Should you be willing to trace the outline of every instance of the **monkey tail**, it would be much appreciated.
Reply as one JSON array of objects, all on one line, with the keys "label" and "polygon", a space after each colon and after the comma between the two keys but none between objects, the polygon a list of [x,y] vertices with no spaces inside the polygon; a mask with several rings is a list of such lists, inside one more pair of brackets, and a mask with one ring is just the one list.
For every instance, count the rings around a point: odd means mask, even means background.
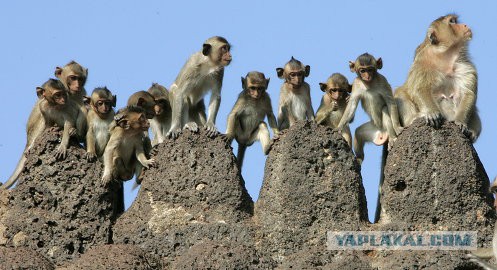
[{"label": "monkey tail", "polygon": [[1,187],[3,189],[8,189],[14,185],[17,181],[19,176],[23,169],[24,169],[27,158],[23,152],[21,159],[19,161],[15,170],[11,176]]},{"label": "monkey tail", "polygon": [[245,153],[247,146],[243,144],[239,144],[238,147],[237,160],[237,164],[239,168],[240,172],[243,164],[243,161]]},{"label": "monkey tail", "polygon": [[378,192],[376,209],[375,214],[374,223],[376,223],[379,221],[381,210],[381,205],[380,198],[385,175],[384,176],[384,171],[388,154],[388,142],[386,142],[383,146],[382,153],[380,177]]}]

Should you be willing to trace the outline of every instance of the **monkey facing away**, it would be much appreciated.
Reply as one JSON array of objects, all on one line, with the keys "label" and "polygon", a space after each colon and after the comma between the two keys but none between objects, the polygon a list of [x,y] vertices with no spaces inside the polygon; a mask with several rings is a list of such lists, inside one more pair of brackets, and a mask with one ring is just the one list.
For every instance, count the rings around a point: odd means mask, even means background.
[{"label": "monkey facing away", "polygon": [[109,128],[114,118],[115,113],[113,109],[116,105],[116,96],[111,93],[112,92],[105,87],[95,88],[92,93],[91,97],[85,100],[89,107],[89,110],[87,116],[88,130],[86,136],[86,144],[87,150],[86,157],[88,161],[93,161],[102,156],[105,148],[110,137]]},{"label": "monkey facing away", "polygon": [[416,49],[413,63],[410,68],[406,82],[396,90],[395,97],[398,104],[402,122],[404,126],[409,126],[415,118],[422,117],[430,126],[439,127],[443,119],[456,123],[467,136],[474,142],[478,137],[481,131],[481,122],[477,112],[476,104],[477,94],[477,70],[469,58],[468,44],[472,37],[472,31],[467,25],[458,23],[456,15],[451,14],[439,18],[432,22],[428,29],[425,39]]},{"label": "monkey facing away", "polygon": [[142,108],[135,106],[128,106],[117,112],[111,125],[110,130],[110,138],[105,149],[103,157],[104,161],[104,172],[102,178],[103,185],[113,180],[128,180],[132,178],[134,174],[140,175],[142,166],[146,168],[155,164],[155,159],[146,159],[143,143],[144,132],[147,131],[150,125]]},{"label": "monkey facing away", "polygon": [[[325,93],[322,98],[320,106],[317,111],[315,121],[320,124],[333,128],[337,127],[342,117],[347,105],[349,95],[352,86],[349,84],[346,77],[339,73],[333,73],[328,79],[326,83],[319,83],[321,90]],[[352,149],[352,138],[348,122],[343,128],[341,134]]]},{"label": "monkey facing away", "polygon": [[[166,135],[175,138],[178,136],[182,128],[185,127],[193,131],[198,131],[198,123],[192,121],[191,115],[198,115],[197,119],[205,118],[205,110],[203,104],[203,98],[210,89],[211,95],[208,110],[208,117],[205,122],[205,126],[211,136],[218,133],[215,123],[221,100],[221,91],[225,65],[229,65],[232,59],[230,51],[230,45],[226,39],[222,37],[216,36],[210,38],[204,43],[201,51],[196,53],[191,56],[182,68],[175,81],[170,88],[172,100],[172,121],[170,129]],[[197,108],[193,112],[191,108]]]},{"label": "monkey facing away", "polygon": [[261,142],[264,154],[268,154],[270,147],[270,136],[269,131],[264,119],[267,116],[269,124],[274,134],[278,134],[276,119],[273,112],[269,95],[266,92],[269,82],[269,77],[267,80],[262,72],[252,71],[247,74],[245,78],[241,77],[243,90],[239,95],[235,104],[228,117],[227,124],[226,137],[231,140],[234,139],[238,142],[238,147],[237,162],[240,170],[242,166],[246,148],[258,140]]},{"label": "monkey facing away", "polygon": [[352,85],[352,92],[347,105],[337,129],[342,130],[352,120],[359,101],[360,100],[364,110],[369,116],[371,121],[361,125],[356,129],[353,143],[354,149],[358,162],[361,164],[364,158],[364,146],[366,142],[372,142],[378,145],[382,145],[389,140],[389,146],[402,130],[399,119],[397,105],[394,100],[392,91],[390,85],[384,76],[380,74],[377,70],[382,68],[382,58],[375,59],[372,55],[366,53],[359,56],[355,62],[350,61],[349,66],[351,71],[358,74]]},{"label": "monkey facing away", "polygon": [[150,123],[153,136],[152,145],[153,146],[164,141],[165,135],[169,130],[171,123],[171,108],[169,98],[169,93],[167,89],[163,86],[154,82],[148,90],[148,94],[149,92],[154,98],[156,103],[154,107],[155,113],[154,118],[150,120]]},{"label": "monkey facing away", "polygon": [[19,162],[13,174],[2,187],[6,189],[11,187],[17,180],[24,166],[27,159],[26,155],[33,145],[35,140],[40,136],[47,127],[56,127],[63,128],[63,133],[60,144],[56,151],[55,156],[58,159],[65,159],[70,137],[77,134],[76,123],[79,118],[83,117],[77,106],[68,98],[68,94],[64,86],[59,80],[50,79],[40,87],[36,87],[36,92],[39,98],[32,111],[27,124],[27,141],[25,149]]},{"label": "monkey facing away", "polygon": [[304,65],[298,60],[292,57],[290,61],[282,68],[277,68],[277,74],[279,78],[285,80],[280,90],[280,94],[278,114],[278,124],[279,130],[287,129],[297,121],[302,120],[314,120],[314,111],[312,107],[310,93],[310,87],[308,83],[304,81],[305,77],[308,77],[310,72],[310,65]]}]

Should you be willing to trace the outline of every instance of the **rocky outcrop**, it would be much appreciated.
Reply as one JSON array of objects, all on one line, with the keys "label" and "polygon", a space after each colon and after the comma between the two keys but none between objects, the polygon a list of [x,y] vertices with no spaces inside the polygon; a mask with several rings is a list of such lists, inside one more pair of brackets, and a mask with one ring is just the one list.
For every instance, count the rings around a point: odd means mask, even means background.
[{"label": "rocky outcrop", "polygon": [[121,186],[115,183],[107,187],[101,186],[99,181],[102,173],[102,164],[98,162],[92,163],[87,162],[84,158],[85,151],[77,143],[73,142],[68,150],[68,156],[63,160],[56,160],[54,153],[59,144],[61,132],[46,130],[27,155],[26,165],[15,188],[8,191],[4,191],[2,195],[4,207],[0,206],[0,229],[1,235],[0,240],[5,246],[28,247],[37,251],[57,265],[65,261],[70,260],[90,247],[95,245],[110,243],[112,239],[111,225],[121,211],[122,203],[122,197],[119,193]]},{"label": "rocky outcrop", "polygon": [[[281,263],[292,259],[303,260],[308,257],[314,257],[321,253],[325,256],[332,254],[326,251],[326,231],[356,231],[368,223],[366,200],[358,163],[345,140],[336,132],[312,122],[300,122],[283,132],[274,144],[266,162],[264,180],[256,206],[254,219],[259,227],[258,236],[258,249]],[[287,257],[298,251],[299,255],[291,257]]]},{"label": "rocky outcrop", "polygon": [[9,248],[0,246],[0,270],[14,270],[29,269],[48,270],[52,270],[56,267],[47,259],[36,251],[30,248],[24,247],[16,247],[18,248],[11,247]]}]

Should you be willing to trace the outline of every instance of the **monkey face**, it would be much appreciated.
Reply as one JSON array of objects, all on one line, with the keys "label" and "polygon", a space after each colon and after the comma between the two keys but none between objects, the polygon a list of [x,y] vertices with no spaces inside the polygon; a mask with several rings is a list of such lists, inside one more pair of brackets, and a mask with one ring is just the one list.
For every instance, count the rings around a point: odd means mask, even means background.
[{"label": "monkey face", "polygon": [[361,80],[365,82],[369,82],[373,80],[375,75],[376,75],[376,68],[375,68],[371,66],[361,66],[357,69],[357,73]]},{"label": "monkey face", "polygon": [[158,116],[163,114],[164,112],[164,108],[166,107],[166,103],[167,101],[163,99],[158,99],[157,98],[156,103],[154,106],[155,115]]},{"label": "monkey face", "polygon": [[67,97],[67,93],[63,90],[56,89],[52,89],[48,91],[52,92],[51,93],[51,95],[45,95],[45,96],[47,99],[48,100],[56,106],[64,106],[66,103]]},{"label": "monkey face", "polygon": [[68,89],[71,94],[75,94],[81,92],[84,84],[84,80],[82,76],[79,76],[75,74],[71,74],[67,76],[66,83]]},{"label": "monkey face", "polygon": [[347,90],[340,88],[329,88],[327,92],[331,98],[332,99],[336,101],[342,100],[346,95]]},{"label": "monkey face", "polygon": [[261,98],[265,90],[266,90],[265,86],[258,85],[260,86],[255,85],[252,85],[248,86],[248,93],[250,97],[257,100],[257,99]]},{"label": "monkey face", "polygon": [[147,131],[150,125],[148,120],[145,115],[146,114],[140,113],[132,113],[134,114],[130,114],[128,118],[129,118],[128,122],[129,128],[130,129],[138,131]]},{"label": "monkey face", "polygon": [[296,88],[300,88],[302,85],[304,81],[304,74],[305,74],[303,70],[290,70],[287,74],[287,82]]},{"label": "monkey face", "polygon": [[107,114],[111,111],[112,107],[112,100],[106,99],[98,99],[94,104],[94,106],[96,110],[99,114]]}]

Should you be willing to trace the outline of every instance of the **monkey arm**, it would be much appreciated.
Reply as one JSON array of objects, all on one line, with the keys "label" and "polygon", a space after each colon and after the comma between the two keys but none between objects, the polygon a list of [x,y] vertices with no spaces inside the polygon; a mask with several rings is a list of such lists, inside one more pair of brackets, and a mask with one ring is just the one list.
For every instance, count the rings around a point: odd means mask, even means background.
[{"label": "monkey arm", "polygon": [[326,119],[332,111],[332,109],[331,111],[325,103],[324,98],[324,96],[321,100],[321,102],[316,114],[315,120],[317,124],[322,124]]},{"label": "monkey arm", "polygon": [[233,139],[235,135],[235,125],[238,114],[238,106],[240,106],[238,101],[237,101],[234,107],[228,116],[227,122],[226,135],[229,139]]},{"label": "monkey arm", "polygon": [[346,107],[341,119],[337,127],[338,130],[340,130],[351,121],[354,117],[355,112],[357,108],[358,103],[363,91],[365,91],[361,89],[357,89],[354,93],[354,90],[353,90]]},{"label": "monkey arm", "polygon": [[425,78],[425,80],[418,80],[412,83],[408,84],[407,88],[409,92],[409,96],[413,99],[412,100],[418,108],[427,123],[434,126],[438,126],[442,118],[440,110],[434,100],[432,96],[432,85],[428,82],[434,82],[436,78],[433,78],[434,75],[427,72],[423,74],[417,74],[417,76],[411,75],[409,76],[414,78],[417,77],[421,78]]},{"label": "monkey arm", "polygon": [[62,137],[61,142],[57,150],[55,155],[57,159],[65,159],[67,152],[67,150],[69,143],[70,136],[75,133],[75,129],[73,124],[66,118],[64,124],[63,133]]},{"label": "monkey arm", "polygon": [[153,158],[149,159],[146,157],[144,149],[142,140],[137,140],[135,144],[135,153],[137,160],[141,163],[143,167],[147,168],[151,167],[150,166],[155,164],[155,160]]},{"label": "monkey arm", "polygon": [[[92,125],[90,125],[87,132],[86,137],[86,146],[87,148],[86,159],[89,160],[93,161],[96,157],[96,153],[95,138],[94,129]],[[90,121],[87,122],[91,123]]]},{"label": "monkey arm", "polygon": [[[468,124],[471,114],[474,110],[476,105],[476,94],[474,91],[470,90],[463,90],[463,96],[455,114],[455,122],[458,123],[466,125]],[[476,87],[472,89],[476,89]]]},{"label": "monkey arm", "polygon": [[312,101],[310,95],[310,86],[306,83],[305,82],[306,86],[306,90],[307,100],[306,99],[307,105],[306,116],[308,120],[312,120],[311,121],[315,119],[314,114],[314,110],[312,106]]}]

